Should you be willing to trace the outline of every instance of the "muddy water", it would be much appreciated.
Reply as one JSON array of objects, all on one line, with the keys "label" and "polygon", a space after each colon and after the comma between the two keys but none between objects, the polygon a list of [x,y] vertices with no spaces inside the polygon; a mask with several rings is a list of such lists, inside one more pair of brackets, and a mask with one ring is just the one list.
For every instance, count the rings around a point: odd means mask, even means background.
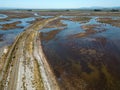
[{"label": "muddy water", "polygon": [[[93,17],[89,22],[82,24],[80,23],[67,20],[62,20],[63,23],[68,25],[67,26],[64,30],[59,31],[52,39],[48,41],[49,40],[42,39],[42,43],[44,52],[55,74],[59,84],[61,88],[61,90],[119,90],[120,88],[120,28],[112,26],[111,25],[97,22],[96,19],[100,17]],[[97,33],[95,33],[89,34],[82,37],[76,37],[78,38],[72,37],[72,36],[78,33],[83,33],[86,31],[81,28],[82,25],[87,25],[89,24],[93,25],[94,24],[102,25],[100,27],[96,27],[95,30],[99,31],[104,29],[105,30]],[[51,28],[50,30],[48,29],[45,31],[40,31],[46,34],[42,36],[45,37],[50,34],[47,33],[50,32],[56,28]]]}]

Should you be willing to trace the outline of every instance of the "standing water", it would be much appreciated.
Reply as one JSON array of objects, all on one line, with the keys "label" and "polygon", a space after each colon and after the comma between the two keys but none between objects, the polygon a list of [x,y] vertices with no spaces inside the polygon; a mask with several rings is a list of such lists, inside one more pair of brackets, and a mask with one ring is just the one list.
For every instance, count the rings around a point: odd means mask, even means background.
[{"label": "standing water", "polygon": [[[62,23],[67,24],[66,28],[65,29],[60,31],[56,34],[55,33],[54,38],[49,39],[51,40],[46,40],[45,37],[49,37],[52,36],[51,31],[56,29],[52,29],[45,31],[40,31],[44,34],[42,37],[42,44],[44,52],[55,74],[59,84],[61,86],[61,90],[84,90],[82,89],[89,90],[118,90],[120,87],[120,42],[120,29],[119,27],[111,26],[113,25],[97,22],[96,19],[100,17],[93,17],[89,22],[82,24],[80,23],[67,20],[62,20]],[[95,27],[95,30],[100,32],[88,34],[87,31],[82,28],[80,28],[84,25],[99,25]],[[72,37],[80,33],[84,33],[84,36],[80,37]]]}]

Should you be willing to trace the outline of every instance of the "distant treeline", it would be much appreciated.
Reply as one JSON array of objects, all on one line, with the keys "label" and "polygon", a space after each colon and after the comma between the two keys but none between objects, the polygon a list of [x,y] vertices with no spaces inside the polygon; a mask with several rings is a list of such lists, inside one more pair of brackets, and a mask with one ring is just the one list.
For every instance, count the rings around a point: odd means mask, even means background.
[{"label": "distant treeline", "polygon": [[98,12],[103,11],[108,11],[115,12],[119,12],[120,10],[116,9],[107,10],[99,9],[95,9],[93,10],[97,12],[98,10]]},{"label": "distant treeline", "polygon": [[10,10],[23,11],[30,11],[28,12],[35,11],[47,11],[58,12],[62,12],[60,11],[64,12],[77,11],[89,11],[100,12],[104,11],[111,12],[120,12],[120,8],[116,9],[111,9],[113,8],[109,9],[107,8],[104,8],[100,9],[0,9],[1,11],[4,10],[9,10],[10,12]]}]

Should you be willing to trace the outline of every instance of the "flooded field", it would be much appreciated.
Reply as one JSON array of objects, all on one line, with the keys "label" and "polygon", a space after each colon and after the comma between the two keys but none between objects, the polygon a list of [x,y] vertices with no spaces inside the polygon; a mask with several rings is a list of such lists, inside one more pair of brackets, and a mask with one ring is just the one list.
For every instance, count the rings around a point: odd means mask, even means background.
[{"label": "flooded field", "polygon": [[[104,16],[89,16],[85,17],[73,16],[63,16],[62,15],[61,20],[58,21],[64,24],[64,26],[55,27],[47,28],[40,30],[40,37],[42,41],[42,43],[43,49],[47,59],[51,66],[61,88],[61,90],[119,90],[120,88],[120,42],[120,27],[117,25],[111,24],[116,22],[112,21],[111,23],[102,22],[98,20],[100,19],[104,20],[107,18]],[[120,19],[117,18],[119,17],[114,16],[110,18],[109,16],[110,20],[117,19],[119,25]]]},{"label": "flooded field", "polygon": [[3,19],[8,17],[8,16],[4,14],[0,14],[0,19]]},{"label": "flooded field", "polygon": [[21,33],[29,26],[35,22],[40,21],[44,19],[51,18],[55,16],[60,15],[59,19],[53,21],[46,25],[43,29],[38,32],[40,32],[39,36],[42,42],[42,47],[45,55],[56,77],[57,81],[59,84],[61,90],[119,90],[120,88],[120,17],[120,13],[102,12],[96,12],[98,13],[92,12],[0,12],[0,55],[3,50],[2,48],[5,46],[8,46],[12,44],[17,36]]},{"label": "flooded field", "polygon": [[37,13],[31,12],[32,13],[27,12],[25,13],[19,12],[15,11],[17,12],[12,11],[8,12],[10,11],[5,12],[1,11],[0,14],[0,48],[5,47],[3,46],[8,46],[12,44],[17,36],[22,32],[26,29],[24,28],[26,28],[36,21],[38,21],[44,19],[50,18],[52,16],[38,16],[38,15],[36,16]]}]

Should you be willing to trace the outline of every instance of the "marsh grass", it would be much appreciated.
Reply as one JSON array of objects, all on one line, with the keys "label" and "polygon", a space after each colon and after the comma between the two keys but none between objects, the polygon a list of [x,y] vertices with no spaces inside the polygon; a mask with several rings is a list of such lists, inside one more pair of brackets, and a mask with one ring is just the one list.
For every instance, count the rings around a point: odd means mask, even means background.
[{"label": "marsh grass", "polygon": [[102,23],[110,24],[117,27],[120,27],[120,19],[116,19],[108,18],[98,18],[97,20]]},{"label": "marsh grass", "polygon": [[60,21],[64,19],[58,19],[56,20],[55,20],[46,25],[44,28],[54,28],[67,26],[67,25],[62,23],[62,22]]},{"label": "marsh grass", "polygon": [[21,21],[16,21],[18,22],[15,22],[7,24],[3,24],[1,29],[4,30],[6,30],[18,28],[24,28],[22,26],[18,26],[16,25],[21,23]]},{"label": "marsh grass", "polygon": [[91,18],[92,17],[74,17],[76,18],[71,18],[70,20],[83,23],[87,23]]},{"label": "marsh grass", "polygon": [[46,33],[42,33],[41,31],[40,36],[41,40],[45,40],[48,41],[53,39],[57,33],[58,33],[62,30],[54,30]]}]

